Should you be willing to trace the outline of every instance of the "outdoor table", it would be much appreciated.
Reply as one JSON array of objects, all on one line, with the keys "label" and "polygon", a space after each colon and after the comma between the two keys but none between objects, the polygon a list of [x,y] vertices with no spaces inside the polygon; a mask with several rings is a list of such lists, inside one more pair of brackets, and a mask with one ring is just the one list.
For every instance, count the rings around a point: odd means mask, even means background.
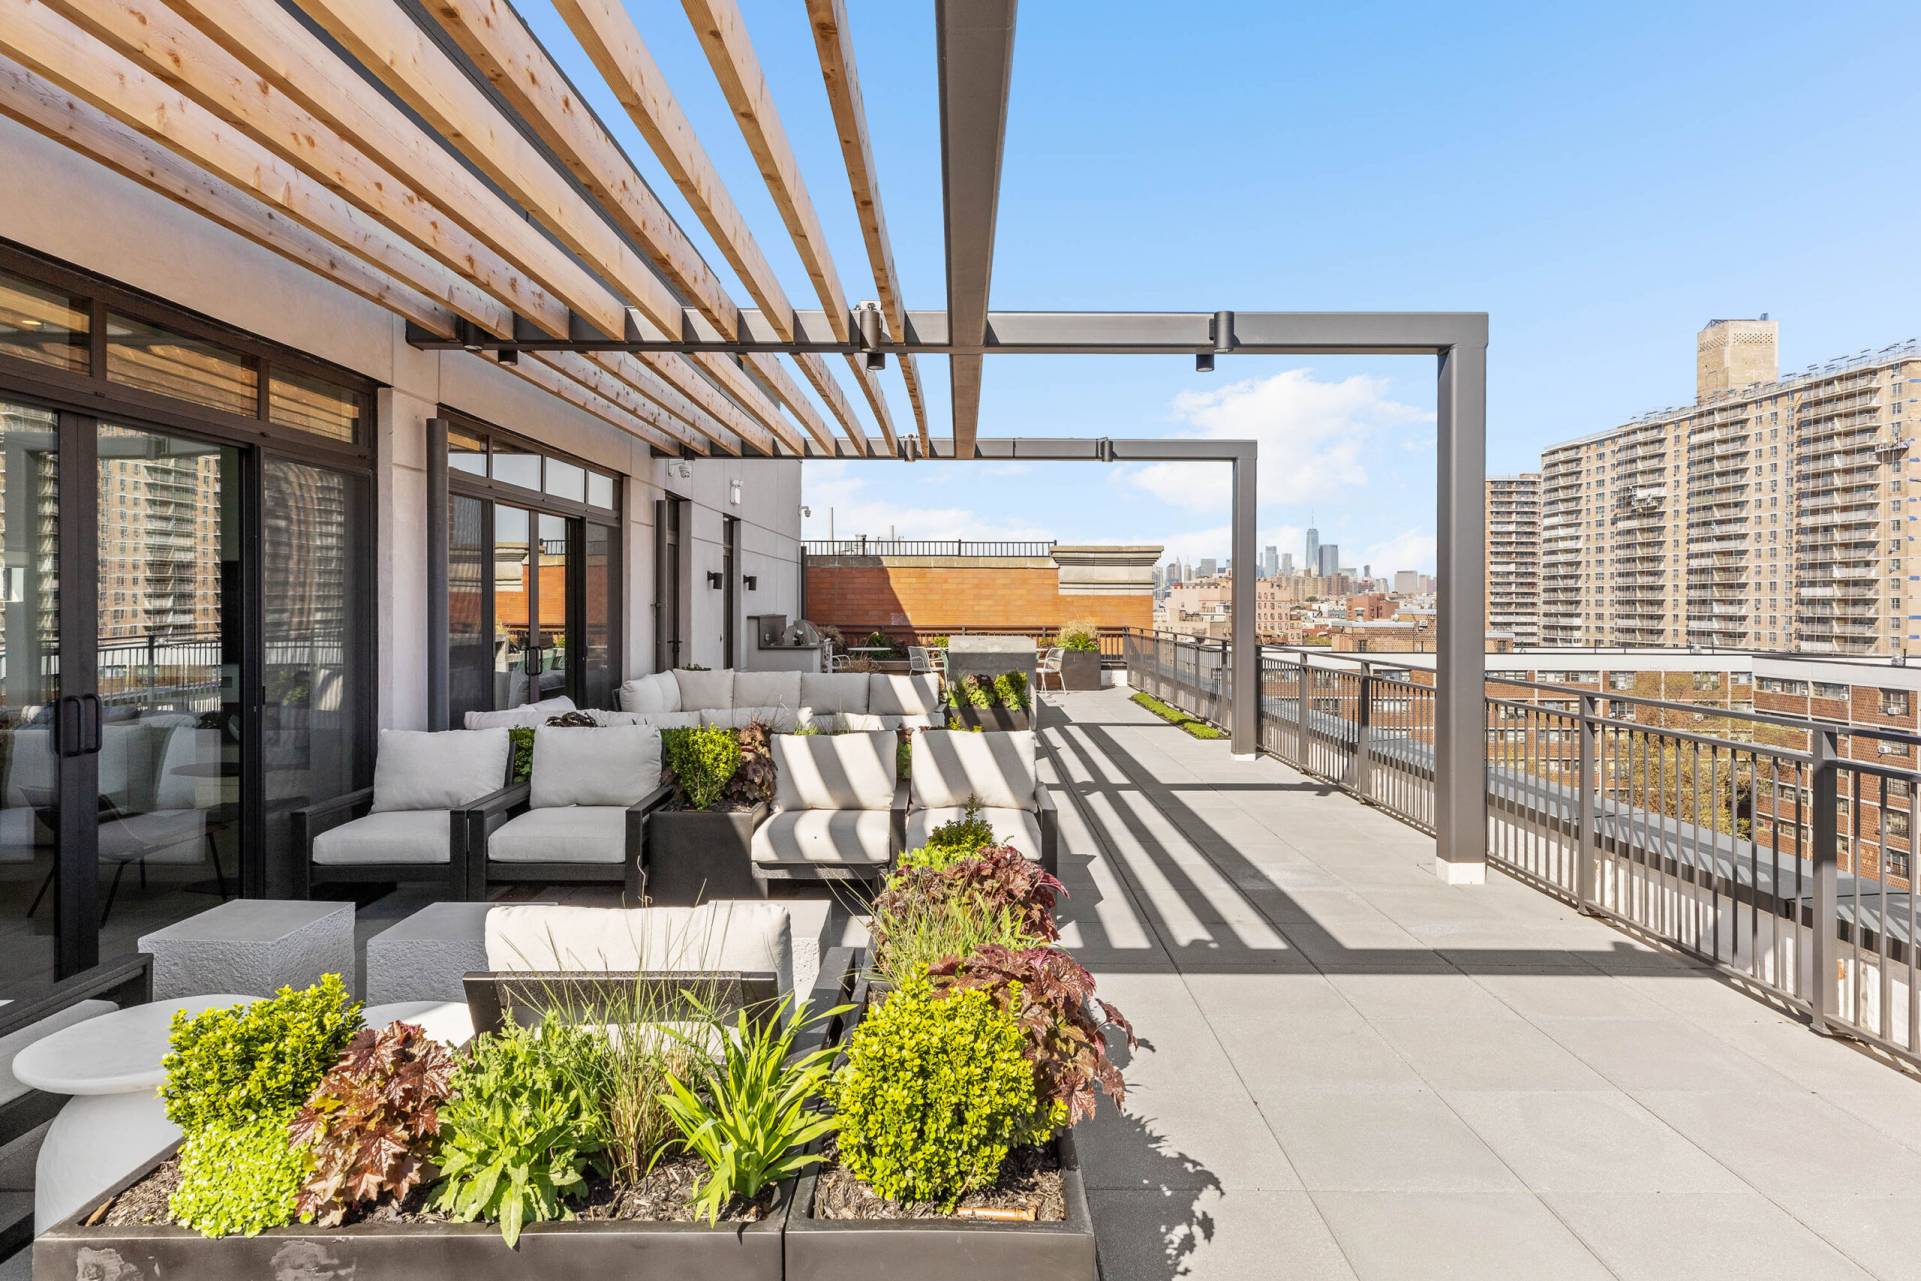
[{"label": "outdoor table", "polygon": [[167,1120],[159,1093],[172,1016],[252,1002],[256,997],[219,992],[165,1000],[106,1013],[69,1026],[22,1049],[13,1062],[13,1073],[22,1083],[42,1091],[73,1096],[51,1123],[38,1155],[35,1180],[35,1227],[41,1232],[79,1210],[181,1136],[179,1130]]}]

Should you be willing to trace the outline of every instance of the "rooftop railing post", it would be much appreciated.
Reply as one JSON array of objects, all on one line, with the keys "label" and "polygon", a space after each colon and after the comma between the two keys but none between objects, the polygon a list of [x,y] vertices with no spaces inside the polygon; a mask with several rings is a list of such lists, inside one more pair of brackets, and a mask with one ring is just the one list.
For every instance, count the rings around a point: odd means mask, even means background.
[{"label": "rooftop railing post", "polygon": [[1304,652],[1298,655],[1296,710],[1296,746],[1295,763],[1304,770],[1307,766],[1311,732],[1309,724],[1309,668],[1308,657]]},{"label": "rooftop railing post", "polygon": [[1437,567],[1440,584],[1436,621],[1435,796],[1436,875],[1447,884],[1479,884],[1485,880],[1488,849],[1488,808],[1485,680],[1485,474],[1486,348],[1484,335],[1478,341],[1454,343],[1440,351],[1437,386]]},{"label": "rooftop railing post", "polygon": [[1351,791],[1363,800],[1372,799],[1371,737],[1370,733],[1373,677],[1371,667],[1364,665],[1359,680],[1355,719],[1356,727],[1354,754],[1349,768],[1347,784]]},{"label": "rooftop railing post", "polygon": [[1254,699],[1257,695],[1254,674],[1259,655],[1255,641],[1255,590],[1257,490],[1256,445],[1251,441],[1235,445],[1232,463],[1231,549],[1232,563],[1230,624],[1232,637],[1230,688],[1236,693],[1228,711],[1232,753],[1238,758],[1252,759],[1257,751]]},{"label": "rooftop railing post", "polygon": [[1580,717],[1576,785],[1578,798],[1573,846],[1574,868],[1574,889],[1577,911],[1592,915],[1595,898],[1595,883],[1599,850],[1597,823],[1597,793],[1600,781],[1597,774],[1600,757],[1600,700],[1595,694],[1583,693],[1580,697]]},{"label": "rooftop railing post", "polygon": [[1809,778],[1811,805],[1812,870],[1808,990],[1812,1031],[1831,1034],[1830,1021],[1837,1016],[1838,902],[1837,814],[1839,749],[1836,729],[1819,725],[1810,731],[1811,755]]}]

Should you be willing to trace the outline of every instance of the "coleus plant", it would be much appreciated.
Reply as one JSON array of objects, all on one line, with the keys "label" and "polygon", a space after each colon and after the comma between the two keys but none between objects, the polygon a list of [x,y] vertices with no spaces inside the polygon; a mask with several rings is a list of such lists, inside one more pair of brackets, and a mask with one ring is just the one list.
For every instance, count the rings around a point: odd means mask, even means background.
[{"label": "coleus plant", "polygon": [[427,1154],[440,1129],[439,1110],[450,1091],[454,1060],[446,1048],[414,1024],[395,1022],[384,1028],[360,1030],[292,1122],[289,1131],[294,1146],[307,1148],[314,1167],[299,1191],[296,1208],[301,1220],[328,1226],[339,1225],[351,1209],[383,1199],[404,1200],[431,1172]]},{"label": "coleus plant", "polygon": [[771,755],[771,736],[769,727],[763,722],[755,721],[737,730],[736,735],[740,749],[740,763],[727,784],[724,796],[725,800],[748,806],[772,801],[775,789],[775,770]]},{"label": "coleus plant", "polygon": [[1036,1093],[1043,1106],[1058,1109],[1069,1125],[1094,1115],[1097,1090],[1104,1091],[1117,1104],[1124,1102],[1125,1086],[1120,1070],[1108,1057],[1104,1029],[1111,1026],[1122,1033],[1130,1049],[1138,1044],[1130,1022],[1110,1004],[1094,997],[1095,982],[1090,972],[1061,949],[1049,947],[1016,949],[989,944],[966,958],[948,958],[929,966],[929,976],[937,990],[985,990],[997,1005],[1012,1016],[1027,1039],[1026,1057],[1034,1064]]},{"label": "coleus plant", "polygon": [[1026,932],[1049,942],[1060,936],[1054,917],[1059,898],[1066,893],[1063,883],[1013,846],[988,846],[939,870],[912,869],[899,875],[914,878],[914,883],[902,890],[931,898],[966,897],[990,910],[1015,909]]}]

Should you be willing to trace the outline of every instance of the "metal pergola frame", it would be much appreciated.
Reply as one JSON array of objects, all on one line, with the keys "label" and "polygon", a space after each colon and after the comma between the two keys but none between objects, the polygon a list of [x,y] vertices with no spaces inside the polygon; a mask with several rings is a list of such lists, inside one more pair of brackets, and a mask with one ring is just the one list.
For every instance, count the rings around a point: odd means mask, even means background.
[{"label": "metal pergola frame", "polygon": [[[1004,355],[1168,355],[1207,368],[1232,355],[1422,355],[1437,358],[1439,572],[1437,832],[1443,876],[1478,880],[1484,857],[1483,502],[1486,316],[1472,313],[990,311],[990,292],[1018,0],[935,0],[946,298],[941,310],[906,310],[889,240],[844,0],[804,0],[878,302],[850,301],[737,0],[683,0],[683,8],[803,266],[818,309],[795,308],[621,0],[555,0],[559,15],[723,256],[753,305],[742,308],[532,30],[497,0],[314,0],[237,6],[218,0],[0,0],[0,111],[401,317],[416,348],[466,350],[642,441],[656,457],[1223,460],[1233,468],[1233,561],[1255,564],[1256,451],[1251,441],[979,439],[978,424],[985,358]],[[1247,756],[1256,746],[1253,574],[1240,573],[1233,586],[1233,750]],[[940,356],[950,363],[951,436],[930,435],[915,360]],[[897,430],[877,378],[891,361],[905,383],[916,430]],[[880,434],[872,434],[825,359],[842,358]]]}]

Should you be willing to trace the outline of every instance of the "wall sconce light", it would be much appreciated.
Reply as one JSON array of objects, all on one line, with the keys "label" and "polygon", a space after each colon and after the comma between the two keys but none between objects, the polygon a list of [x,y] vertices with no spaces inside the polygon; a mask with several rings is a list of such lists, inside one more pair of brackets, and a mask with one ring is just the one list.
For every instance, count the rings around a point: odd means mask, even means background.
[{"label": "wall sconce light", "polygon": [[742,498],[742,485],[740,480],[734,479],[729,482],[729,501],[731,505],[740,505]]},{"label": "wall sconce light", "polygon": [[706,576],[709,587],[715,589],[721,589],[724,585],[724,576],[722,572],[718,571],[708,571]]},{"label": "wall sconce light", "polygon": [[744,586],[747,591],[753,591],[757,590],[757,575],[743,575],[743,580]]},{"label": "wall sconce light", "polygon": [[683,480],[691,479],[692,473],[691,464],[682,460],[670,463],[669,468],[670,474],[676,475]]},{"label": "wall sconce light", "polygon": [[1210,352],[1196,353],[1195,362],[1196,372],[1205,373],[1213,373],[1215,366],[1214,353]]}]

